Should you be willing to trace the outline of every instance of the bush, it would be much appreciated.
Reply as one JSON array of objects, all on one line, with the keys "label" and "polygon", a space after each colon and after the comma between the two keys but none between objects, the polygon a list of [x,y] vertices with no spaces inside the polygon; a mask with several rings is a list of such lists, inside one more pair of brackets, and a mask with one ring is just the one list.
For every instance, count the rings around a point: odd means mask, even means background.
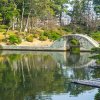
[{"label": "bush", "polygon": [[52,40],[56,40],[60,38],[61,36],[61,34],[55,31],[49,30],[51,31],[46,31],[42,34]]},{"label": "bush", "polygon": [[26,37],[26,41],[31,42],[33,42],[33,35],[31,34],[27,36]]},{"label": "bush", "polygon": [[83,31],[81,27],[77,27],[76,29],[76,33],[82,33]]},{"label": "bush", "polygon": [[75,39],[73,39],[69,42],[73,45],[79,45],[79,41]]},{"label": "bush", "polygon": [[95,99],[93,100],[100,100],[100,89],[99,92],[95,95]]},{"label": "bush", "polygon": [[47,40],[47,37],[42,35],[40,35],[39,40],[43,41]]},{"label": "bush", "polygon": [[63,30],[67,32],[72,32],[72,30],[71,25],[66,25],[68,26],[63,26],[62,29]]},{"label": "bush", "polygon": [[93,51],[91,52],[100,53],[100,48],[96,48],[98,47],[90,49]]},{"label": "bush", "polygon": [[100,41],[100,31],[96,32],[95,32],[91,34],[92,38],[93,38],[97,41]]},{"label": "bush", "polygon": [[0,35],[0,42],[1,42],[5,39],[4,35]]},{"label": "bush", "polygon": [[6,29],[0,29],[0,32],[6,32]]},{"label": "bush", "polygon": [[8,39],[11,45],[12,44],[17,44],[21,43],[21,38],[16,35],[10,35]]},{"label": "bush", "polygon": [[52,33],[50,37],[48,37],[52,40],[56,40],[60,38],[61,36],[60,35],[56,33]]},{"label": "bush", "polygon": [[35,38],[39,38],[39,34],[33,34],[34,39]]},{"label": "bush", "polygon": [[5,25],[0,25],[0,29],[6,29],[9,28]]}]

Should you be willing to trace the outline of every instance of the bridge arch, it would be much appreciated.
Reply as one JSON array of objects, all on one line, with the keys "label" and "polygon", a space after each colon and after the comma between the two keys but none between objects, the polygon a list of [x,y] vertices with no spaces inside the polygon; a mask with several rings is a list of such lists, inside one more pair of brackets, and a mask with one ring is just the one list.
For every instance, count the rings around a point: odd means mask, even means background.
[{"label": "bridge arch", "polygon": [[91,50],[91,48],[95,47],[99,47],[99,43],[92,38],[86,35],[80,34],[72,34],[70,35],[64,36],[64,37],[66,40],[66,47],[69,48],[70,46],[70,42],[69,44],[71,37],[73,39],[74,38],[78,40],[80,44],[80,50]]},{"label": "bridge arch", "polygon": [[55,41],[50,47],[51,48],[55,49],[59,50],[57,49],[61,50],[65,50],[70,48],[70,39],[73,38],[77,39],[79,41],[80,47],[81,52],[82,50],[85,51],[90,51],[91,49],[91,48],[95,47],[99,47],[99,43],[92,38],[86,35],[80,34],[71,34],[69,35],[63,36],[63,37]]}]

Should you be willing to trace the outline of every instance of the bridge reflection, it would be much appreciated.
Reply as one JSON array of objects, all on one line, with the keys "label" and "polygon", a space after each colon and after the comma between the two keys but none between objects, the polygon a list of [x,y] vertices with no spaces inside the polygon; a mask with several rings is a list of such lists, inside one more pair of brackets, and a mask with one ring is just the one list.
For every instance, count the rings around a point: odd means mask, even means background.
[{"label": "bridge reflection", "polygon": [[21,56],[25,55],[24,56],[29,54],[35,56],[36,54],[37,58],[39,56],[41,60],[41,57],[43,57],[47,55],[47,56],[52,57],[52,61],[53,60],[57,63],[61,65],[67,67],[65,68],[70,67],[80,68],[83,67],[88,67],[89,65],[93,65],[94,62],[95,64],[95,60],[89,58],[93,55],[91,53],[85,52],[75,54],[68,52],[42,52],[36,51],[38,52],[34,51],[3,51],[2,50],[1,55],[5,56],[4,55],[6,56],[7,54],[7,56],[12,55],[23,55]]}]

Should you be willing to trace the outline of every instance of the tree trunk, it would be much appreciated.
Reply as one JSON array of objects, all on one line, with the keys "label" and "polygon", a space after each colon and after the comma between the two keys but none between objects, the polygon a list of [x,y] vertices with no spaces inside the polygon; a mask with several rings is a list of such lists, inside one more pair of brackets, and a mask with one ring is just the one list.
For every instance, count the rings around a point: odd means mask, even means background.
[{"label": "tree trunk", "polygon": [[28,15],[26,25],[24,31],[25,32],[27,32],[28,31],[29,19],[31,13],[31,9]]},{"label": "tree trunk", "polygon": [[61,5],[61,9],[59,18],[60,24],[60,26],[64,25],[62,23],[62,13],[63,5]]},{"label": "tree trunk", "polygon": [[20,28],[20,32],[22,32],[23,25],[23,21],[24,9],[24,0],[23,2],[22,11],[21,22]]},{"label": "tree trunk", "polygon": [[15,28],[15,17],[13,17],[12,24],[12,29],[14,32]]}]

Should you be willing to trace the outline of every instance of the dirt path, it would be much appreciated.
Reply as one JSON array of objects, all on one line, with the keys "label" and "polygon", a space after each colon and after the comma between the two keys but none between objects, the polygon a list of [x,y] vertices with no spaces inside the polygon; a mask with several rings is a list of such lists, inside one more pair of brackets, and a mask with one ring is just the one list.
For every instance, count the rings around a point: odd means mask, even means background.
[{"label": "dirt path", "polygon": [[24,41],[20,44],[17,46],[34,46],[38,47],[39,45],[39,47],[44,46],[49,46],[54,42],[49,41],[51,40],[41,41],[37,39],[34,39],[33,42],[30,42]]}]

